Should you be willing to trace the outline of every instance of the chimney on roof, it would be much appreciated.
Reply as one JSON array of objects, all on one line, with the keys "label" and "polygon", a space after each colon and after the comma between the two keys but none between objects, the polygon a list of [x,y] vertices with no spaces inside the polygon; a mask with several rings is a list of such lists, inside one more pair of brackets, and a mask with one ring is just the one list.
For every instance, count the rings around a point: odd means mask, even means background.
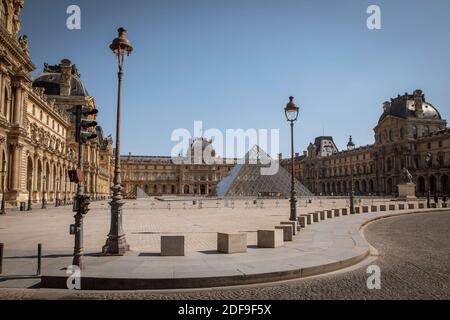
[{"label": "chimney on roof", "polygon": [[414,101],[415,113],[418,118],[422,118],[423,116],[423,94],[421,90],[418,89],[414,91]]},{"label": "chimney on roof", "polygon": [[63,59],[60,64],[61,77],[60,78],[60,95],[63,96],[70,96],[71,94],[71,82],[72,76],[71,78],[72,69],[72,65],[71,61],[67,59]]}]

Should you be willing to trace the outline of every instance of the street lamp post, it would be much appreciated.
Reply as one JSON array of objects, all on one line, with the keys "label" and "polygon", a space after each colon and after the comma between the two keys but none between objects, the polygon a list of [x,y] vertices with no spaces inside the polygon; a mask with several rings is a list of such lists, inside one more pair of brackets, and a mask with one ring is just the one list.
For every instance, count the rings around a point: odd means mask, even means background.
[{"label": "street lamp post", "polygon": [[298,119],[299,110],[298,106],[294,103],[294,97],[289,97],[290,102],[286,105],[285,109],[285,115],[288,122],[290,122],[291,132],[291,186],[290,209],[290,221],[297,221],[297,212],[296,205],[297,201],[295,187],[295,180],[294,147],[294,122]]},{"label": "street lamp post", "polygon": [[65,177],[65,184],[64,199],[64,206],[67,205],[67,174]]},{"label": "street lamp post", "polygon": [[119,36],[115,38],[109,48],[113,51],[117,58],[118,66],[118,85],[117,108],[116,137],[115,159],[114,180],[112,200],[110,203],[111,207],[111,224],[110,229],[106,243],[103,247],[102,250],[104,254],[118,255],[122,255],[129,250],[129,245],[127,244],[122,224],[122,207],[124,203],[122,199],[122,185],[120,165],[120,125],[121,103],[121,90],[123,74],[123,64],[126,55],[130,55],[133,50],[131,43],[126,37],[126,31],[123,27],[118,29]]},{"label": "street lamp post", "polygon": [[46,207],[46,201],[45,197],[46,189],[46,176],[44,175],[42,179],[43,179],[42,196],[42,207],[40,208],[45,209]]},{"label": "street lamp post", "polygon": [[0,214],[2,214],[2,215],[6,213],[5,210],[5,180],[7,171],[6,170],[6,159],[3,159],[2,165],[2,169],[1,174],[2,180],[1,185],[2,183],[2,198],[0,210]]},{"label": "street lamp post", "polygon": [[[350,152],[350,165],[351,179],[350,198],[350,214],[354,214],[355,213],[354,204],[354,185],[353,166],[352,155]],[[349,141],[347,145],[347,150],[349,151],[353,151],[355,147],[355,145],[352,140],[352,136],[350,136]]]},{"label": "street lamp post", "polygon": [[432,166],[432,157],[431,153],[428,152],[426,155],[426,159],[425,159],[427,170],[428,181],[427,196],[427,208],[431,208],[431,204],[430,200],[431,194],[431,184],[430,173],[430,169]]},{"label": "street lamp post", "polygon": [[55,207],[58,207],[59,205],[59,200],[58,196],[59,190],[59,181],[60,181],[59,177],[56,177],[55,195]]},{"label": "street lamp post", "polygon": [[29,193],[28,206],[27,210],[30,211],[32,210],[32,176],[30,173],[28,178],[29,182]]}]

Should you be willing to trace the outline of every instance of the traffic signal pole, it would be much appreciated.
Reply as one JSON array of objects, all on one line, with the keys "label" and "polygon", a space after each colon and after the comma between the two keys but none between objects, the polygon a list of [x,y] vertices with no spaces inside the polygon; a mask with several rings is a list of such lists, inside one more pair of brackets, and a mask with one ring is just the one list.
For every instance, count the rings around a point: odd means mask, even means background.
[{"label": "traffic signal pole", "polygon": [[[77,193],[74,200],[76,212],[77,212],[74,217],[75,219],[75,244],[73,254],[73,265],[78,266],[81,270],[83,267],[83,216],[82,207],[80,199],[84,198],[84,176],[83,179],[78,179],[77,188]],[[80,173],[83,168],[83,144],[78,140],[78,163],[77,168]],[[77,106],[76,115],[77,126],[80,119],[81,121],[81,106]]]},{"label": "traffic signal pole", "polygon": [[85,181],[83,171],[83,146],[88,140],[96,138],[97,134],[82,131],[82,129],[86,129],[97,126],[97,122],[83,119],[82,118],[90,115],[94,115],[98,113],[98,109],[92,109],[84,108],[80,105],[75,107],[74,111],[75,119],[75,139],[78,144],[78,162],[75,177],[77,184],[77,192],[74,201],[74,210],[76,213],[74,217],[75,218],[74,231],[75,240],[74,247],[73,264],[83,270],[83,217],[88,213],[90,201],[89,197],[85,195],[84,185]]},{"label": "traffic signal pole", "polygon": [[[75,240],[73,261],[73,265],[78,266],[81,270],[83,267],[83,213],[83,207],[81,199],[84,199],[84,184],[83,179],[80,179],[77,184],[77,193],[75,197],[74,202],[76,206],[75,223]],[[81,141],[78,144],[78,164],[77,166],[78,170],[82,170],[83,160],[83,150]]]}]

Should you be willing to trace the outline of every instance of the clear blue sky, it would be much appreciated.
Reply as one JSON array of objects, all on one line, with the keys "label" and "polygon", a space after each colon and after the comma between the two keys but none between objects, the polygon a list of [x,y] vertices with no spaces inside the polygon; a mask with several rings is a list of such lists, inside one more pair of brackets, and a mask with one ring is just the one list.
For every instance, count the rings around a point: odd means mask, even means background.
[{"label": "clear blue sky", "polygon": [[[296,127],[296,149],[301,152],[317,135],[333,135],[339,148],[345,147],[349,135],[353,134],[356,145],[373,143],[373,130],[382,111],[382,102],[399,94],[421,88],[429,101],[437,107],[446,120],[450,114],[450,0],[421,1],[413,0],[379,1],[349,0],[338,1],[262,0],[94,0],[26,0],[22,15],[23,33],[29,36],[31,56],[38,69],[33,76],[40,74],[44,61],[54,65],[64,58],[69,58],[77,65],[88,90],[95,97],[100,110],[100,121],[106,133],[115,133],[116,67],[114,58],[108,47],[118,27],[125,26],[135,49],[125,65],[122,129],[122,154],[169,155],[174,143],[170,141],[171,132],[178,127],[193,130],[193,120],[203,120],[205,128],[268,128],[280,128],[281,152],[289,153],[289,128],[282,109],[292,94],[302,109]],[[65,27],[66,9],[70,4],[80,5],[82,12],[82,30],[70,31]],[[366,26],[367,8],[371,3],[381,6],[382,30],[368,30]]]}]

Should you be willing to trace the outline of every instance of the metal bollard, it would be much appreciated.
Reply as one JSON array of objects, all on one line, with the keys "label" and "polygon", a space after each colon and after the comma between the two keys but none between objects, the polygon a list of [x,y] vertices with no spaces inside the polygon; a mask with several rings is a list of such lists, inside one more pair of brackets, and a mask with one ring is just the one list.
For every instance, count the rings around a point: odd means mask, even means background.
[{"label": "metal bollard", "polygon": [[41,267],[42,251],[42,244],[38,244],[38,255],[37,259],[38,257],[37,266],[37,275],[41,275]]},{"label": "metal bollard", "polygon": [[0,274],[2,274],[3,258],[4,243],[0,243]]}]

